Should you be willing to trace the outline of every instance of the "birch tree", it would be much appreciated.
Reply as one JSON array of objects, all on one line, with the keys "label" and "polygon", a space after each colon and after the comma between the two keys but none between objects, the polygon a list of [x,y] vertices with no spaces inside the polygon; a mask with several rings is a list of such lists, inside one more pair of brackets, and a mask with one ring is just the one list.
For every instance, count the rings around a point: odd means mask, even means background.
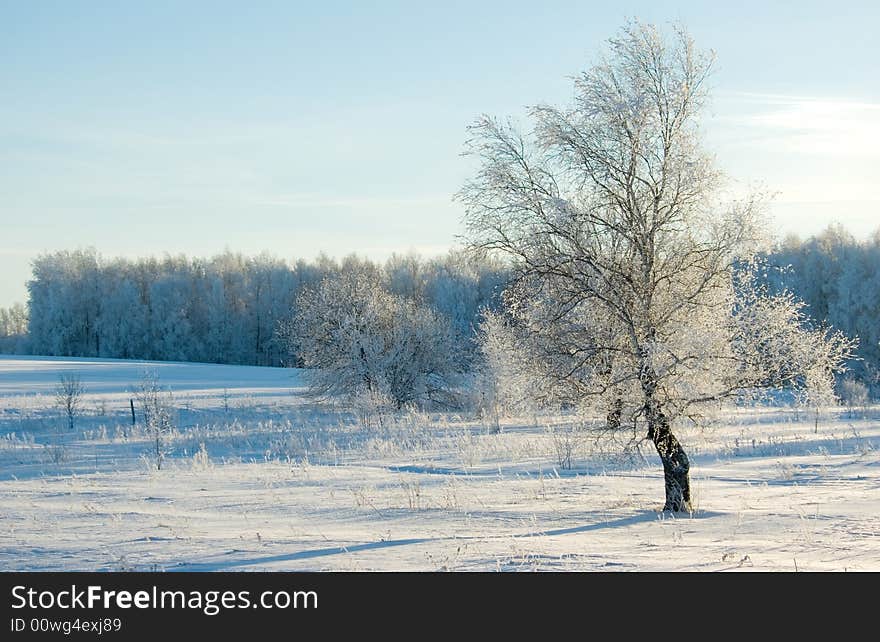
[{"label": "birch tree", "polygon": [[633,22],[611,40],[603,59],[574,79],[574,102],[568,108],[541,104],[530,109],[531,129],[523,134],[511,123],[483,115],[471,128],[467,151],[479,160],[479,170],[456,196],[466,206],[465,224],[473,249],[508,256],[515,274],[503,298],[520,346],[545,398],[595,403],[612,422],[643,422],[662,463],[665,480],[665,511],[690,511],[689,460],[676,432],[722,400],[782,387],[829,388],[854,344],[841,335],[810,327],[801,305],[788,293],[769,295],[754,276],[762,269],[755,257],[765,245],[759,197],[725,204],[721,201],[722,176],[701,146],[698,119],[714,58],[698,50],[683,28],[666,35],[653,26]]}]

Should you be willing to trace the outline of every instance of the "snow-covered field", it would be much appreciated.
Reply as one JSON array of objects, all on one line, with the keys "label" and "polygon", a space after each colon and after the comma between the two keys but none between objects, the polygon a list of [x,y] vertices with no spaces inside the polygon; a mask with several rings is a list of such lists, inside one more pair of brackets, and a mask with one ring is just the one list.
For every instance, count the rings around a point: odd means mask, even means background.
[{"label": "snow-covered field", "polygon": [[[736,410],[709,432],[681,432],[691,458],[696,512],[681,518],[662,513],[663,488],[660,464],[650,447],[641,448],[646,458],[621,458],[603,444],[564,430],[565,417],[531,417],[505,423],[502,434],[490,434],[480,420],[450,415],[407,413],[366,428],[357,416],[340,407],[313,402],[304,396],[301,371],[218,365],[0,356],[0,570],[652,570],[880,570],[880,409],[827,409],[818,417],[788,408]],[[145,369],[152,369],[173,395],[175,429],[167,443],[170,453],[157,471],[152,442],[139,423],[132,427],[129,402]],[[61,372],[78,374],[87,391],[72,433],[53,396]],[[558,453],[573,448],[573,468],[563,470]]]}]

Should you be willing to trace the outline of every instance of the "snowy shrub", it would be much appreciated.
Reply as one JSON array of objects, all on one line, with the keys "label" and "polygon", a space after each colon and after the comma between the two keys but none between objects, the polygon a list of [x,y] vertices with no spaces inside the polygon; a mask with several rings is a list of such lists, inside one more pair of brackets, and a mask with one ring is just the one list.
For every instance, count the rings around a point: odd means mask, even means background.
[{"label": "snowy shrub", "polygon": [[156,470],[161,470],[164,460],[169,453],[170,437],[173,430],[173,415],[172,396],[170,391],[164,389],[160,386],[158,374],[154,371],[147,371],[143,374],[136,394],[143,414],[143,424],[145,431],[153,443],[151,454]]},{"label": "snowy shrub", "polygon": [[564,470],[571,470],[574,458],[579,455],[586,441],[586,435],[575,427],[576,426],[550,426],[546,427],[546,431],[550,437],[552,452],[559,467]]},{"label": "snowy shrub", "polygon": [[366,273],[352,273],[324,280],[316,288],[307,290],[298,297],[294,317],[282,326],[281,333],[291,354],[298,354],[309,373],[310,387],[314,395],[337,395],[380,408],[387,401],[398,409],[410,404],[425,405],[431,404],[454,405],[453,384],[459,369],[456,348],[448,322],[429,307],[387,292],[375,277]]},{"label": "snowy shrub", "polygon": [[73,430],[77,416],[81,413],[85,389],[78,374],[75,373],[71,374],[62,373],[59,378],[55,393],[56,404],[60,407],[66,416],[69,430]]},{"label": "snowy shrub", "polygon": [[209,469],[212,465],[211,461],[204,442],[199,444],[199,450],[193,455],[191,463],[192,465],[192,469],[196,471],[203,471]]},{"label": "snowy shrub", "polygon": [[479,408],[492,422],[492,432],[500,432],[500,417],[513,413],[530,411],[540,395],[538,388],[542,378],[534,376],[533,364],[528,363],[529,353],[521,349],[522,343],[517,335],[517,329],[502,312],[485,311],[478,329],[479,348],[481,359],[475,388],[480,391]]}]

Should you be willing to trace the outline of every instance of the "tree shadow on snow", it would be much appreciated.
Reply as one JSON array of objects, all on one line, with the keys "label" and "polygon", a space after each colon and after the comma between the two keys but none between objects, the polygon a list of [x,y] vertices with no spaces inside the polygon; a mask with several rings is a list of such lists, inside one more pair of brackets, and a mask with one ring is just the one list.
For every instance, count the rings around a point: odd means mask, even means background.
[{"label": "tree shadow on snow", "polygon": [[411,538],[392,540],[383,540],[347,546],[335,546],[255,558],[245,558],[196,563],[185,563],[167,570],[189,572],[220,571],[240,567],[310,559],[349,553],[451,540],[450,541],[520,538],[533,538],[547,536],[557,536],[624,527],[644,523],[666,520],[698,520],[723,514],[709,511],[702,511],[677,517],[649,509],[625,517],[575,526],[507,535],[442,537],[436,538]]},{"label": "tree shadow on snow", "polygon": [[237,567],[301,560],[384,548],[424,543],[435,540],[432,538],[409,538],[411,539],[383,540],[348,546],[336,546],[256,558],[247,558],[199,563],[185,563],[167,570],[173,572],[197,572],[226,570]]},{"label": "tree shadow on snow", "polygon": [[679,520],[698,520],[723,514],[709,511],[698,511],[692,514],[685,514],[678,516],[668,512],[661,512],[651,509],[647,509],[626,517],[586,524],[578,526],[537,531],[512,536],[518,538],[527,538],[545,536],[554,536],[580,533],[624,527],[647,522]]}]

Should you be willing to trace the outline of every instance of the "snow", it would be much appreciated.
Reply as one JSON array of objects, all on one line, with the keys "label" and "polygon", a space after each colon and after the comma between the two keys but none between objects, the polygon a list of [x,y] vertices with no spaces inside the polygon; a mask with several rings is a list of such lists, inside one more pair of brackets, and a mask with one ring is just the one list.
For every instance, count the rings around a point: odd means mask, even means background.
[{"label": "snow", "polygon": [[[342,407],[305,397],[301,370],[84,358],[0,357],[0,570],[280,571],[285,570],[469,570],[809,571],[880,570],[880,408],[823,410],[816,428],[813,415],[785,407],[733,410],[712,431],[682,431],[681,440],[691,456],[696,510],[691,516],[662,513],[663,485],[659,461],[647,446],[644,461],[627,462],[585,442],[575,456],[573,470],[560,469],[546,426],[565,420],[560,416],[503,421],[503,434],[487,434],[485,423],[453,415],[406,413],[369,428]],[[131,428],[128,401],[144,369],[157,370],[162,385],[172,389],[178,429],[171,437],[171,453],[162,470],[154,470],[149,436]],[[87,389],[84,410],[71,434],[52,396],[60,372],[77,372]]]},{"label": "snow", "polygon": [[92,394],[126,395],[136,386],[145,370],[157,372],[162,383],[174,391],[192,394],[216,394],[224,387],[238,392],[246,390],[251,394],[265,394],[278,393],[301,386],[301,370],[274,368],[212,364],[126,360],[118,359],[91,359],[71,357],[24,357],[0,355],[0,395],[6,397],[39,393],[53,395],[60,373],[76,373]]}]

